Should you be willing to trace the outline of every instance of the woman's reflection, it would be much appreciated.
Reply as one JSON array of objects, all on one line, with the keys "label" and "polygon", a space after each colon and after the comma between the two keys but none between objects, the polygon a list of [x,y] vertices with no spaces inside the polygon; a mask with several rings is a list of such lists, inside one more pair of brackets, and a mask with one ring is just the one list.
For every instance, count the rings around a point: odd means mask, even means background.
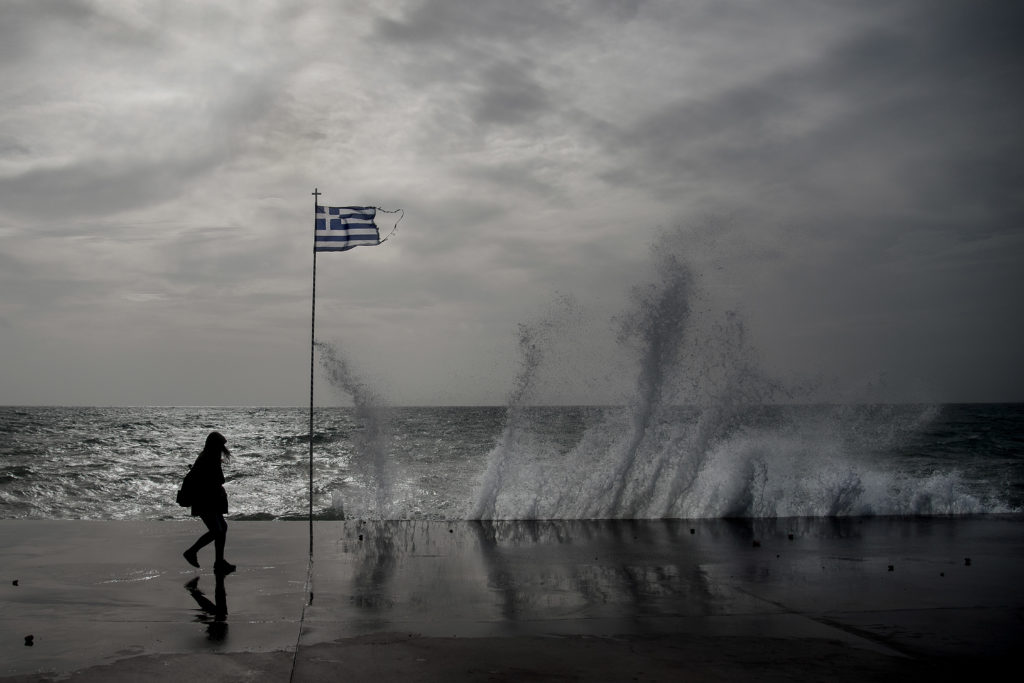
[{"label": "woman's reflection", "polygon": [[214,641],[223,641],[227,635],[228,625],[226,619],[228,614],[226,600],[226,594],[224,584],[224,575],[217,573],[215,577],[215,602],[211,602],[198,587],[200,577],[196,577],[184,585],[186,589],[199,606],[201,611],[196,617],[196,621],[207,624],[208,639]]}]

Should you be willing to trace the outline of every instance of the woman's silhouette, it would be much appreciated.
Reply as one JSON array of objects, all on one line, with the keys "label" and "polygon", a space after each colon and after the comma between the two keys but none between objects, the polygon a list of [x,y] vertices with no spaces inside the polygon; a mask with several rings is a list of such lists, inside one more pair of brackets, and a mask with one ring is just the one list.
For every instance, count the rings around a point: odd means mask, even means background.
[{"label": "woman's silhouette", "polygon": [[200,517],[209,530],[182,554],[187,562],[195,567],[199,567],[197,551],[213,541],[215,549],[215,558],[214,571],[219,574],[225,574],[233,571],[237,568],[224,560],[224,553],[227,525],[223,515],[228,512],[227,496],[223,486],[225,479],[221,468],[222,454],[225,459],[230,458],[230,452],[226,446],[226,438],[217,431],[209,433],[204,447],[192,467],[191,475],[194,480],[194,491],[191,515]]}]

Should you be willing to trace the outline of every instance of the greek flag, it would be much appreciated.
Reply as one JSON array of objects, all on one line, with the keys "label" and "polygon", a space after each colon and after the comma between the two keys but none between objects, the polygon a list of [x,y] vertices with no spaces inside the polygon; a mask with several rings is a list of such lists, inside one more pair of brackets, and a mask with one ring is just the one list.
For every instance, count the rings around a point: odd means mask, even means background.
[{"label": "greek flag", "polygon": [[357,246],[375,246],[380,244],[379,230],[374,221],[377,208],[356,206],[344,207],[325,207],[316,205],[314,252],[345,251]]}]

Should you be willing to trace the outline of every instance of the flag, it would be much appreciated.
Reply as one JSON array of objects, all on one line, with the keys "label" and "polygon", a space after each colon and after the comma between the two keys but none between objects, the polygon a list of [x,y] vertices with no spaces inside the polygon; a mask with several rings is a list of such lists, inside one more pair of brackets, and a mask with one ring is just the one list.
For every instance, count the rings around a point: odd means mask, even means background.
[{"label": "flag", "polygon": [[357,246],[376,246],[381,242],[378,228],[374,221],[376,213],[376,207],[325,207],[316,205],[314,252],[331,251],[345,251]]}]

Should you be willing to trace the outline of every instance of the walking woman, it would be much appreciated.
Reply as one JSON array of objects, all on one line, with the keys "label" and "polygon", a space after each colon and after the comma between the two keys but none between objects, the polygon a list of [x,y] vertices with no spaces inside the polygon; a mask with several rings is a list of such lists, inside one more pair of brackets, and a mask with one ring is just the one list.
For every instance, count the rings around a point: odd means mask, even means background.
[{"label": "walking woman", "polygon": [[197,552],[213,541],[215,550],[214,572],[218,574],[226,574],[235,570],[236,566],[224,561],[224,550],[227,526],[224,516],[228,511],[227,495],[223,485],[225,480],[221,466],[222,458],[229,459],[231,454],[226,445],[226,438],[217,431],[209,433],[204,447],[193,465],[191,475],[194,479],[194,491],[191,515],[200,517],[208,530],[189,548],[182,554],[187,562],[194,567],[199,567]]}]

